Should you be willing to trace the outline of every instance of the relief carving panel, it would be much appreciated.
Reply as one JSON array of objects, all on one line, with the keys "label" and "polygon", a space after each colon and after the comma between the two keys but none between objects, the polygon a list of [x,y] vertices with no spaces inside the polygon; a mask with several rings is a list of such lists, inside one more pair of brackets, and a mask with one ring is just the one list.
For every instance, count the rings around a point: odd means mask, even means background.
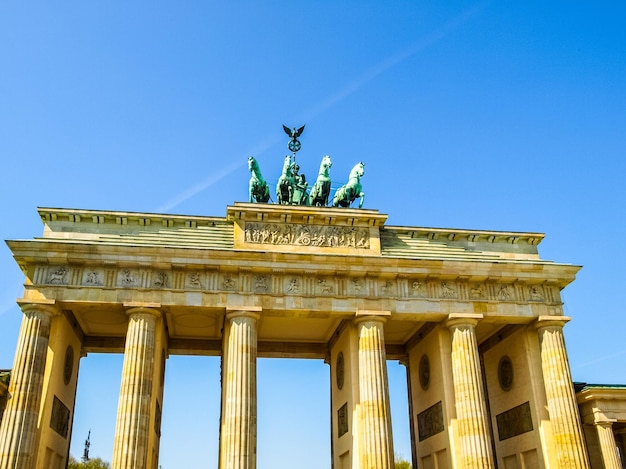
[{"label": "relief carving panel", "polygon": [[363,228],[340,226],[322,226],[298,224],[254,223],[245,223],[245,242],[251,244],[291,245],[316,247],[349,248],[370,249],[370,237],[368,228]]},{"label": "relief carving panel", "polygon": [[[345,297],[373,297],[395,299],[421,299],[467,301],[493,301],[504,302],[521,301],[531,303],[552,303],[559,300],[555,288],[544,285],[530,285],[522,283],[502,283],[441,280],[399,276],[384,280],[373,274],[362,276],[325,275],[321,276],[315,271],[289,272],[274,270],[272,274],[257,273],[246,267],[240,267],[238,272],[220,272],[217,268],[211,272],[203,271],[181,272],[176,270],[150,269],[136,269],[124,267],[105,269],[99,266],[78,269],[70,267],[57,265],[38,268],[35,273],[35,283],[50,285],[80,285],[86,287],[112,287],[132,289],[143,288],[169,290],[224,291],[228,292],[243,291],[260,294],[281,293],[288,295],[315,295]],[[269,228],[266,234],[255,234],[259,242],[278,240],[277,234],[273,239]],[[357,229],[320,226],[318,230],[350,229],[353,234]],[[275,226],[270,224],[254,223],[250,226]],[[300,234],[294,241],[302,242],[304,235]],[[274,225],[278,227],[295,227],[299,225]],[[320,241],[320,236],[307,239]],[[340,240],[330,244],[340,246]]]}]

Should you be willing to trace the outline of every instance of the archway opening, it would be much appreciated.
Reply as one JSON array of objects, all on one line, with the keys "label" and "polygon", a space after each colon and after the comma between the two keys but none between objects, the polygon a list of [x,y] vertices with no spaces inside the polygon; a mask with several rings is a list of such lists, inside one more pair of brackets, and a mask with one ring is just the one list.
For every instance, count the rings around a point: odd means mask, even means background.
[{"label": "archway opening", "polygon": [[259,358],[257,364],[258,406],[257,469],[291,469],[295,467],[302,469],[322,469],[331,467],[330,418],[330,376],[329,367],[322,360],[306,359],[293,359]]},{"label": "archway opening", "polygon": [[71,438],[70,453],[74,458],[80,461],[83,456],[85,448],[85,440],[89,437],[90,442],[89,453],[90,458],[100,458],[110,463],[112,457],[116,423],[117,410],[124,355],[115,353],[91,353],[81,359],[80,362]]}]

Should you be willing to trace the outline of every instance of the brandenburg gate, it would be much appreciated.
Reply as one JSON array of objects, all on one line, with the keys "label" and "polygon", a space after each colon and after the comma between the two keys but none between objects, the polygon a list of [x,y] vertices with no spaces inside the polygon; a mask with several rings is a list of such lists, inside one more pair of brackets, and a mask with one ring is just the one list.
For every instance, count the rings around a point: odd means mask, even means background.
[{"label": "brandenburg gate", "polygon": [[543,234],[390,226],[377,210],[235,202],[219,217],[46,208],[37,210],[44,224],[43,237],[7,242],[26,278],[23,297],[17,300],[24,314],[0,435],[0,468],[58,468],[66,466],[71,435],[79,360],[87,353],[124,352],[112,468],[158,468],[163,386],[167,360],[173,354],[222,356],[219,468],[256,468],[256,357],[316,358],[328,362],[331,379],[332,465],[334,469],[394,468],[386,362],[395,359],[406,365],[413,465],[422,468],[589,468],[562,330],[570,318],[564,316],[560,291],[574,280],[579,267],[542,260],[537,253]]}]

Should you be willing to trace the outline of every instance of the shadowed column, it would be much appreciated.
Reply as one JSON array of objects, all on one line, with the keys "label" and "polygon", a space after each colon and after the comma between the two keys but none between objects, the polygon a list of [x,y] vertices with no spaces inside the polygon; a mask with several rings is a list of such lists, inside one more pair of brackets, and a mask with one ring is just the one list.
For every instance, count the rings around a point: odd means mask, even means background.
[{"label": "shadowed column", "polygon": [[612,428],[613,421],[597,421],[595,424],[599,440],[602,457],[605,469],[621,469],[622,466],[617,448],[616,440]]},{"label": "shadowed column", "polygon": [[220,439],[220,469],[254,469],[256,465],[256,445],[257,393],[256,378],[257,339],[257,322],[261,308],[249,307],[240,309],[228,309],[225,322],[223,345],[222,380],[222,409]]},{"label": "shadowed column", "polygon": [[548,408],[557,458],[561,467],[574,468],[589,468],[589,463],[583,436],[577,404],[562,331],[563,325],[572,318],[561,316],[539,316],[535,325],[539,336],[542,370],[544,381]]},{"label": "shadowed column", "polygon": [[147,456],[148,436],[150,429],[150,406],[152,397],[155,356],[156,332],[156,324],[161,314],[160,310],[154,307],[132,307],[126,311],[129,318],[126,340],[115,435],[112,466],[113,469],[146,469]]},{"label": "shadowed column", "polygon": [[495,468],[490,442],[491,438],[487,418],[485,399],[483,391],[482,380],[475,328],[482,315],[478,314],[453,314],[449,315],[446,325],[450,329],[452,350],[451,357],[456,412],[461,455],[461,468]]},{"label": "shadowed column", "polygon": [[383,315],[372,315],[368,314],[354,320],[358,330],[359,402],[359,452],[360,469],[392,469],[394,465],[393,447],[385,347],[383,325],[386,319]]},{"label": "shadowed column", "polygon": [[52,304],[24,303],[20,305],[24,314],[21,326],[8,392],[9,397],[5,410],[0,431],[0,469],[29,469],[34,468],[36,453],[37,429],[50,331],[51,318],[58,312]]}]

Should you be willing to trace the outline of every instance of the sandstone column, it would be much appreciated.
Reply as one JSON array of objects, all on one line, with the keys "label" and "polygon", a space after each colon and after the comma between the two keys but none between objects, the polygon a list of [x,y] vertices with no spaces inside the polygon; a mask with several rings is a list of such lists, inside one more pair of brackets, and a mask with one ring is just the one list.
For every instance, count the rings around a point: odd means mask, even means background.
[{"label": "sandstone column", "polygon": [[613,422],[609,421],[597,421],[595,425],[598,435],[602,457],[605,469],[621,469],[622,467],[612,426]]},{"label": "sandstone column", "polygon": [[389,313],[375,312],[358,312],[355,322],[358,329],[359,407],[359,455],[360,469],[392,469],[394,465],[393,445],[390,410],[383,325]]},{"label": "sandstone column", "polygon": [[260,316],[261,307],[247,307],[245,308],[228,308],[224,328],[222,370],[222,410],[220,436],[220,469],[254,469],[256,465],[256,421],[257,417],[256,376],[257,341],[257,322]]},{"label": "sandstone column", "polygon": [[128,308],[127,313],[129,319],[126,340],[115,435],[112,465],[112,469],[145,469],[148,455],[148,444],[150,427],[150,410],[153,397],[153,383],[155,356],[156,333],[156,326],[162,312],[155,306],[138,306]]},{"label": "sandstone column", "polygon": [[568,468],[589,468],[589,463],[583,436],[565,345],[562,328],[571,318],[562,316],[539,316],[535,325],[539,336],[542,371],[544,380],[548,408],[556,452],[557,459],[561,467]]},{"label": "sandstone column", "polygon": [[450,329],[452,350],[451,357],[456,412],[460,445],[461,459],[459,467],[464,468],[495,468],[491,447],[491,436],[487,419],[486,406],[482,383],[482,377],[475,328],[476,324],[483,316],[479,314],[458,314],[454,313],[449,315],[446,325]]},{"label": "sandstone column", "polygon": [[0,469],[34,469],[35,465],[38,420],[40,408],[51,321],[57,310],[54,306],[54,302],[38,303],[24,303],[20,305],[24,314],[21,326],[8,392],[8,399],[0,430]]}]

